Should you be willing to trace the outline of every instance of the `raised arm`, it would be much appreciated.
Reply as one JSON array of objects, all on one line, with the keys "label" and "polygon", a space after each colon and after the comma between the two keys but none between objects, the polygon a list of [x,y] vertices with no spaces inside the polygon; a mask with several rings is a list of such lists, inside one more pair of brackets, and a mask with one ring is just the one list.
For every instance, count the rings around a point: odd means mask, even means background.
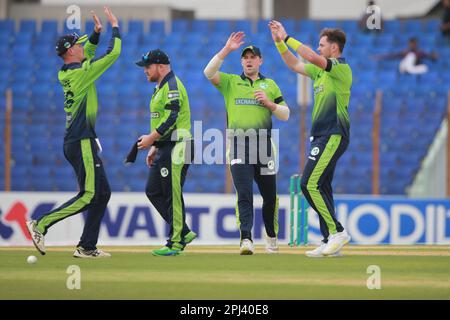
[{"label": "raised arm", "polygon": [[93,59],[84,63],[82,67],[86,70],[85,74],[84,82],[86,86],[91,83],[97,79],[116,61],[119,56],[121,52],[121,39],[118,26],[118,21],[117,19],[108,7],[105,6],[104,10],[107,17],[112,26],[112,36],[106,54],[96,59]]},{"label": "raised arm", "polygon": [[231,52],[236,50],[244,43],[243,39],[246,35],[242,32],[233,33],[229,37],[224,47],[213,57],[205,68],[204,71],[205,76],[216,86],[220,84],[220,77],[219,70],[224,60]]},{"label": "raised arm", "polygon": [[99,42],[100,32],[101,34],[102,29],[102,25],[100,20],[93,10],[91,13],[95,24],[93,33],[91,34],[87,43],[85,44],[84,49],[84,53],[85,57],[90,60],[94,58],[96,49]]},{"label": "raised arm", "polygon": [[[282,24],[278,21],[272,20],[269,24],[271,31],[274,30],[277,32],[277,37],[279,43],[278,48],[280,44],[281,46],[283,41],[303,58],[309,62],[324,70],[327,68],[328,63],[326,58],[320,55],[315,52],[310,48],[292,37],[288,36]],[[294,66],[294,60],[287,55],[287,59],[290,59],[284,62],[292,69]],[[296,67],[299,71],[293,70],[303,74],[304,69],[301,65]],[[285,49],[287,50],[287,46]],[[279,48],[280,54],[281,52]]]},{"label": "raised arm", "polygon": [[288,67],[290,69],[295,72],[303,75],[308,76],[305,71],[304,64],[300,59],[290,52],[283,39],[281,30],[271,21],[269,24],[269,27],[275,44],[284,62]]}]

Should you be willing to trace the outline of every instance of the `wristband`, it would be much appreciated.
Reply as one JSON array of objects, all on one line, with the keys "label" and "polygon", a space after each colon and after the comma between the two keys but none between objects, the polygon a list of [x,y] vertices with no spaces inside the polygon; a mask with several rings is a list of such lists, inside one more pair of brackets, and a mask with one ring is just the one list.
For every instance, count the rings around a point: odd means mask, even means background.
[{"label": "wristband", "polygon": [[275,45],[278,51],[281,55],[287,51],[288,51],[288,48],[284,42],[280,41],[281,42],[275,42]]},{"label": "wristband", "polygon": [[291,48],[296,51],[302,44],[301,42],[289,36],[287,36],[286,39],[286,44]]}]

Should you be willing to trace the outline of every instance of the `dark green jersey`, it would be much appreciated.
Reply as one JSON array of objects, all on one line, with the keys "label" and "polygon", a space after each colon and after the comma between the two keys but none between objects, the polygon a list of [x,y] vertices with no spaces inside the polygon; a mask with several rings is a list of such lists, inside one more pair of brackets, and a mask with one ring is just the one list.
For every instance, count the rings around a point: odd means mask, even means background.
[{"label": "dark green jersey", "polygon": [[267,78],[260,74],[258,79],[254,82],[243,74],[239,75],[220,72],[220,83],[216,87],[222,94],[224,98],[227,114],[227,126],[231,129],[265,129],[270,130],[272,127],[272,113],[269,109],[265,107],[255,99],[254,94],[255,90],[260,90],[264,91],[269,99],[277,104],[281,104],[285,105],[281,92],[274,80]]},{"label": "dark green jersey", "polygon": [[166,75],[159,85],[156,87],[151,99],[150,105],[151,119],[151,130],[156,130],[161,136],[157,141],[177,141],[191,138],[190,108],[187,93],[185,87],[172,71]]},{"label": "dark green jersey", "polygon": [[338,134],[344,137],[349,138],[350,121],[349,120],[348,108],[350,96],[350,90],[352,83],[352,73],[351,69],[344,58],[332,59],[327,59],[328,63],[325,71],[313,64],[305,64],[305,70],[312,80],[314,80],[314,106],[312,114],[312,119],[311,136],[316,136]]},{"label": "dark green jersey", "polygon": [[63,87],[65,98],[64,109],[66,113],[66,129],[64,141],[68,143],[87,138],[96,138],[95,125],[98,107],[97,94],[95,86],[95,82],[117,59],[121,51],[121,40],[118,28],[113,28],[111,41],[108,49],[105,55],[97,59],[93,59],[99,38],[99,34],[93,33],[84,47],[85,60],[80,63],[65,64],[58,73],[58,79]]}]

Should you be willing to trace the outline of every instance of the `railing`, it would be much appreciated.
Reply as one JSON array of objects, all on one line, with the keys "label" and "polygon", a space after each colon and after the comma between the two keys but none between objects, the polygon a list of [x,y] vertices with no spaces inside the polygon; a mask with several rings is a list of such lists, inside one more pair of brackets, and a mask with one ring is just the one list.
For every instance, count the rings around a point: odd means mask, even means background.
[{"label": "railing", "polygon": [[372,194],[376,195],[380,195],[380,151],[379,153],[380,147],[380,121],[382,105],[382,91],[377,89],[376,95],[375,102],[372,137],[373,154],[372,155]]}]

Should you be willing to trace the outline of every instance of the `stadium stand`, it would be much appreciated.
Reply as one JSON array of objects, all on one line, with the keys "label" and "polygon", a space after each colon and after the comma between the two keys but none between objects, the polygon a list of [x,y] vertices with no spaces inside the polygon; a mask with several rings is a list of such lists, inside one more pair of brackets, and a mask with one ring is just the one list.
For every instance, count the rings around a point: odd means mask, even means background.
[{"label": "stadium stand", "polygon": [[[122,31],[124,44],[122,54],[114,66],[97,81],[99,100],[99,111],[96,129],[104,147],[103,158],[113,191],[144,191],[147,174],[144,153],[140,154],[137,163],[125,168],[122,161],[137,136],[148,131],[150,118],[148,104],[153,89],[134,62],[146,51],[158,47],[168,52],[171,57],[174,71],[183,81],[189,94],[193,121],[203,120],[203,129],[214,128],[225,129],[225,111],[222,96],[204,77],[202,72],[212,55],[222,47],[228,34],[234,30],[243,30],[248,33],[246,42],[260,46],[264,59],[262,73],[276,80],[291,110],[291,117],[287,123],[274,119],[274,127],[280,129],[280,169],[278,177],[279,193],[288,193],[289,176],[299,170],[299,129],[300,113],[296,101],[296,76],[285,67],[274,46],[267,28],[267,21],[260,21],[254,31],[250,21],[206,20],[173,20],[170,34],[165,34],[166,27],[164,21],[147,22],[131,19]],[[402,75],[397,72],[398,61],[376,61],[370,59],[371,54],[391,52],[403,47],[410,36],[418,36],[423,49],[429,51],[439,48],[442,57],[450,57],[450,47],[441,48],[436,20],[385,21],[385,32],[379,35],[362,34],[358,30],[356,21],[341,21],[285,20],[286,29],[316,49],[320,29],[327,26],[342,27],[349,38],[344,54],[353,70],[354,79],[349,109],[351,120],[351,143],[335,173],[334,188],[337,193],[364,194],[371,193],[373,112],[376,88],[384,91],[381,121],[381,194],[403,194],[411,183],[444,116],[450,79],[449,60],[441,59],[430,65],[430,73],[420,76]],[[25,19],[16,26],[13,20],[0,20],[0,88],[0,135],[4,138],[5,89],[12,88],[14,107],[12,120],[13,142],[12,189],[18,191],[76,191],[75,176],[62,154],[62,142],[64,131],[63,93],[57,81],[57,72],[63,63],[54,53],[54,40],[62,31],[57,20],[44,20],[39,27],[35,21]],[[226,168],[222,165],[192,165],[185,187],[186,192],[224,192]],[[233,53],[225,62],[221,71],[240,74],[239,53]],[[108,30],[102,35],[97,54],[103,54],[107,48]],[[82,31],[91,34],[94,25],[88,21]],[[309,127],[312,107],[308,106],[307,123]],[[0,189],[3,189],[3,169],[0,173]],[[5,164],[1,156],[0,167]]]}]

